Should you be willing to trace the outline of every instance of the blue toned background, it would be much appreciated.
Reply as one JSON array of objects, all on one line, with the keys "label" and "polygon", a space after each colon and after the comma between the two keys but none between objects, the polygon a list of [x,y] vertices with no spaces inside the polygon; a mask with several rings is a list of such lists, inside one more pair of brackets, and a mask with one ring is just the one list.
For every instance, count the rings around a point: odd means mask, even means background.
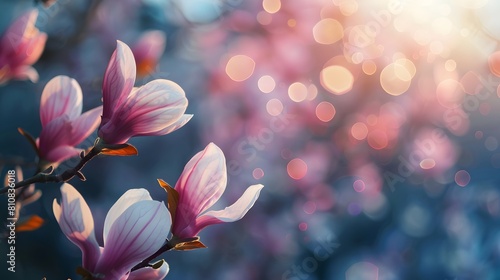
[{"label": "blue toned background", "polygon": [[[227,157],[229,184],[216,210],[234,202],[249,185],[259,183],[266,185],[255,205],[240,222],[213,226],[202,231],[201,239],[209,248],[187,252],[170,252],[163,255],[171,267],[167,279],[302,279],[500,279],[500,152],[499,148],[500,22],[497,1],[309,0],[265,0],[261,1],[219,0],[106,0],[100,1],[58,0],[48,9],[39,4],[38,28],[49,35],[43,55],[34,66],[40,75],[40,82],[12,81],[0,88],[0,162],[3,174],[20,164],[26,177],[34,171],[35,152],[17,131],[19,126],[37,136],[40,132],[39,102],[44,85],[54,76],[63,74],[75,78],[82,86],[84,111],[100,104],[102,76],[118,39],[132,46],[145,30],[161,30],[167,37],[166,48],[155,71],[136,80],[136,87],[157,78],[173,80],[185,90],[189,103],[187,111],[195,117],[182,129],[166,136],[135,138],[129,141],[139,149],[138,157],[98,157],[83,169],[87,182],[70,181],[85,197],[93,213],[99,242],[107,209],[129,188],[146,187],[157,201],[167,198],[156,182],[158,177],[174,185],[186,162],[211,141],[219,145]],[[24,209],[22,215],[38,214],[46,220],[42,229],[16,234],[16,274],[0,269],[1,279],[79,279],[74,270],[81,263],[81,251],[63,236],[51,211],[54,198],[60,199],[59,184],[39,184],[44,196]],[[35,4],[26,1],[0,1],[0,32],[4,32],[10,22]],[[0,262],[5,263],[7,247],[2,241]],[[58,171],[76,165],[75,159],[62,164]],[[88,148],[96,137],[95,133],[80,145]],[[6,217],[6,199],[2,199],[1,218]]]}]

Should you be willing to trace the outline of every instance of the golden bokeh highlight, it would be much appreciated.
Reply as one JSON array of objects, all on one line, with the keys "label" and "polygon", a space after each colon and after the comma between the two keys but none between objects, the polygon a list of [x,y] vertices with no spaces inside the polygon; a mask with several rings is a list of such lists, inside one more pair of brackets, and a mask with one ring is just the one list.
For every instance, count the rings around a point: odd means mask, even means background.
[{"label": "golden bokeh highlight", "polygon": [[400,63],[395,62],[388,65],[381,71],[380,76],[380,83],[385,92],[391,95],[396,96],[401,95],[409,89],[412,79],[412,75],[408,69],[410,67],[406,67]]},{"label": "golden bokeh highlight", "polygon": [[277,116],[282,113],[283,109],[283,105],[281,101],[275,98],[273,98],[266,103],[266,110],[270,116]]},{"label": "golden bokeh highlight", "polygon": [[307,88],[304,84],[299,82],[294,82],[296,83],[291,84],[288,89],[288,94],[291,100],[295,102],[300,102],[304,101],[307,97],[308,93],[308,89]]},{"label": "golden bokeh highlight", "polygon": [[457,64],[455,60],[451,59],[450,59],[445,62],[445,69],[449,72],[455,71],[457,66]]},{"label": "golden bokeh highlight", "polygon": [[295,27],[297,23],[295,19],[290,19],[287,21],[287,25],[290,27]]},{"label": "golden bokeh highlight", "polygon": [[368,134],[368,128],[365,123],[360,122],[356,122],[351,128],[351,135],[357,140],[365,140]]},{"label": "golden bokeh highlight", "polygon": [[260,91],[264,93],[268,93],[272,92],[275,88],[276,84],[275,80],[270,76],[268,75],[266,75],[259,78],[258,83],[258,87]]},{"label": "golden bokeh highlight", "polygon": [[264,10],[269,13],[272,14],[277,13],[281,8],[281,1],[279,0],[263,0],[262,5]]},{"label": "golden bokeh highlight", "polygon": [[317,118],[323,122],[327,122],[331,121],[334,117],[336,113],[336,109],[335,109],[334,105],[329,102],[323,101],[316,106],[316,110],[315,110]]},{"label": "golden bokeh highlight", "polygon": [[246,80],[253,74],[255,67],[255,61],[251,58],[245,55],[236,55],[231,57],[227,63],[225,70],[227,75],[234,81],[240,82]]},{"label": "golden bokeh highlight", "polygon": [[353,0],[341,0],[338,5],[341,12],[344,16],[350,16],[357,12],[359,7],[357,1]]},{"label": "golden bokeh highlight", "polygon": [[341,95],[344,94],[352,89],[354,81],[354,77],[349,70],[342,66],[337,65],[333,65],[325,68],[321,71],[320,76],[320,81],[323,87],[330,92],[337,95]]},{"label": "golden bokeh highlight", "polygon": [[362,64],[362,68],[363,72],[367,75],[372,75],[376,72],[377,68],[376,63],[370,60],[365,60]]},{"label": "golden bokeh highlight", "polygon": [[397,77],[403,80],[407,79],[410,80],[415,76],[416,72],[416,68],[415,64],[411,60],[404,58],[400,58],[398,59],[393,63],[401,66],[405,68],[410,75],[409,79],[408,77],[404,71],[398,72],[395,74],[399,76]]},{"label": "golden bokeh highlight", "polygon": [[316,42],[322,44],[332,44],[340,40],[344,35],[343,27],[336,19],[327,18],[319,21],[313,28],[313,36]]},{"label": "golden bokeh highlight", "polygon": [[293,179],[298,180],[302,179],[307,173],[307,169],[308,169],[307,165],[303,160],[299,158],[295,158],[290,161],[287,165],[287,172],[289,176]]}]

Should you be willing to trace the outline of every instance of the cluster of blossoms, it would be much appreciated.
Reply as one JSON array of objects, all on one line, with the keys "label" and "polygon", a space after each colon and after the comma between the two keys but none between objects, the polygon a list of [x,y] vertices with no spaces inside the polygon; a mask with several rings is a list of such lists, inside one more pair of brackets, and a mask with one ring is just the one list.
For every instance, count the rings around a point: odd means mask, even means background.
[{"label": "cluster of blossoms", "polygon": [[0,39],[0,85],[5,83],[12,79],[29,79],[34,82],[38,81],[38,73],[31,65],[37,61],[43,52],[47,38],[47,34],[40,32],[35,26],[36,19],[38,14],[37,10],[33,9],[23,15],[13,22]]},{"label": "cluster of blossoms", "polygon": [[[169,265],[162,260],[153,264],[149,263],[163,252],[173,249],[186,250],[205,247],[197,235],[206,226],[240,220],[256,202],[263,185],[251,185],[234,204],[219,211],[208,210],[220,199],[227,185],[226,161],[222,150],[211,142],[187,163],[174,189],[163,180],[157,180],[167,193],[167,203],[153,200],[146,189],[132,189],[125,192],[110,209],[104,222],[103,237],[104,245],[100,246],[97,241],[92,213],[84,198],[72,185],[64,182],[61,188],[62,198],[59,203],[54,199],[53,212],[61,229],[68,239],[82,250],[82,265],[77,271],[86,279],[163,279],[169,271]],[[138,151],[128,142],[130,138],[138,136],[156,136],[168,134],[184,126],[193,116],[185,113],[188,101],[182,88],[174,82],[159,78],[139,87],[134,87],[137,73],[150,71],[154,65],[150,58],[158,57],[158,50],[163,50],[161,45],[149,52],[134,51],[142,60],[141,65],[136,65],[134,54],[127,44],[117,40],[117,46],[110,59],[103,78],[102,91],[102,105],[82,113],[82,90],[76,80],[66,76],[56,76],[47,83],[41,96],[40,107],[41,133],[36,139],[24,130],[18,129],[32,144],[38,156],[37,175],[18,184],[18,187],[24,187],[30,183],[67,181],[76,175],[85,181],[81,168],[96,155],[135,155]],[[33,81],[37,80],[36,72],[31,66],[41,54],[47,36],[35,28],[36,11],[31,11],[17,20],[2,39],[1,43],[4,48],[0,50],[0,82],[6,82],[10,79],[28,77]],[[81,159],[79,165],[59,175],[50,174],[64,161],[79,155]],[[97,129],[98,136],[93,146],[87,150],[76,147]],[[26,194],[34,195],[34,185],[30,185]],[[11,43],[12,34],[22,34]],[[147,36],[159,37],[154,32]]]}]

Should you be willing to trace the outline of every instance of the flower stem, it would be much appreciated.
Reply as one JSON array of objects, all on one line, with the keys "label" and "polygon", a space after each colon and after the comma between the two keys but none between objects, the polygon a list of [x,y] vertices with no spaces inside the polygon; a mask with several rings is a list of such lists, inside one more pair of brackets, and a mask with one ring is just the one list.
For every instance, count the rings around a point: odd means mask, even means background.
[{"label": "flower stem", "polygon": [[[85,155],[75,167],[70,169],[65,170],[62,174],[53,174],[39,173],[30,178],[24,180],[17,183],[13,188],[16,189],[24,187],[34,183],[60,182],[64,182],[68,181],[78,174],[83,167],[93,158],[101,153],[101,149],[94,146],[90,151],[90,152]],[[4,194],[8,191],[9,187],[5,187],[2,189],[0,189],[0,194]]]},{"label": "flower stem", "polygon": [[174,244],[169,241],[168,240],[166,244],[165,244],[158,250],[150,256],[132,268],[131,271],[134,271],[145,267],[152,266],[148,263],[151,261],[155,258],[162,254],[162,253],[170,250],[175,247],[175,244]]}]

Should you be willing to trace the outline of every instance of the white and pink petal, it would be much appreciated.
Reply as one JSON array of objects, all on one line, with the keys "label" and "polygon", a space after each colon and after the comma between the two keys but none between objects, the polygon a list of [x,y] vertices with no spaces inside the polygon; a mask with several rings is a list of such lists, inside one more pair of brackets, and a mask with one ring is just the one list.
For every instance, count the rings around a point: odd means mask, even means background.
[{"label": "white and pink petal", "polygon": [[106,243],[96,271],[105,273],[112,271],[118,275],[124,275],[135,265],[154,253],[162,246],[168,236],[171,220],[169,213],[163,202],[144,200],[133,204],[122,213],[111,226],[108,233]]},{"label": "white and pink petal", "polygon": [[45,160],[54,164],[54,168],[60,163],[72,157],[75,157],[79,155],[83,150],[72,146],[57,146],[49,151],[43,158]]},{"label": "white and pink petal", "polygon": [[116,220],[118,218],[122,215],[124,211],[134,204],[140,201],[151,201],[152,199],[148,191],[142,188],[140,189],[131,189],[125,192],[113,205],[108,212],[106,216],[103,230],[103,234],[104,244],[106,244],[107,237],[110,229]]},{"label": "white and pink petal", "polygon": [[178,129],[184,126],[193,116],[192,114],[184,114],[176,121],[170,125],[158,131],[150,133],[145,134],[141,134],[141,136],[146,136],[161,135],[165,135],[177,130]]},{"label": "white and pink petal", "polygon": [[258,198],[263,186],[264,185],[258,184],[249,187],[244,193],[235,203],[228,207],[223,210],[215,211],[209,211],[197,218],[195,223],[190,227],[185,230],[184,234],[192,236],[196,236],[202,229],[210,225],[229,222],[233,222],[239,220],[244,217],[247,212],[251,209]]},{"label": "white and pink petal", "polygon": [[179,206],[184,210],[180,212],[188,212],[189,217],[184,217],[189,220],[193,219],[217,202],[225,190],[227,182],[227,174],[225,156],[219,147],[213,143],[209,143],[204,150],[196,154],[186,165],[175,187],[180,196]]},{"label": "white and pink petal", "polygon": [[106,123],[115,112],[120,105],[125,101],[131,92],[135,82],[136,74],[136,66],[134,57],[129,47],[124,43],[120,41],[117,41],[117,46],[111,57],[104,75],[103,86],[103,102],[104,106],[103,111],[103,119]]},{"label": "white and pink petal", "polygon": [[50,80],[46,85],[41,96],[40,115],[42,126],[44,126],[51,121],[64,115],[68,116],[69,120],[72,120],[80,116],[82,109],[82,91],[77,81],[69,77],[60,75],[62,76],[57,76]]},{"label": "white and pink petal", "polygon": [[34,26],[36,22],[36,19],[38,15],[38,9],[31,9],[26,12],[14,21],[12,23],[9,27],[5,32],[1,39],[2,48],[4,52],[17,51],[18,47],[23,41],[25,37],[25,33],[29,26]]},{"label": "white and pink petal", "polygon": [[150,82],[134,91],[129,97],[126,102],[117,114],[118,115],[127,116],[119,121],[129,123],[133,130],[135,135],[144,134],[161,130],[177,121],[184,113],[188,104],[185,94],[181,87],[177,84],[171,81],[158,79]]},{"label": "white and pink petal", "polygon": [[83,266],[87,269],[92,271],[97,263],[100,255],[100,249],[95,238],[93,217],[89,208],[86,202],[77,190],[71,185],[67,183],[64,183],[61,188],[62,197],[60,205],[57,202],[55,198],[53,202],[53,212],[57,221],[59,224],[61,229],[68,239],[80,248],[82,252]]},{"label": "white and pink petal", "polygon": [[165,278],[169,271],[169,266],[167,262],[163,261],[163,263],[159,268],[155,269],[151,267],[145,267],[131,272],[129,276],[128,280],[161,280]]},{"label": "white and pink petal", "polygon": [[102,106],[100,106],[86,112],[77,118],[72,122],[72,129],[71,133],[72,141],[71,141],[73,145],[77,145],[87,138],[91,134],[96,130],[100,122],[100,118],[102,114]]}]

